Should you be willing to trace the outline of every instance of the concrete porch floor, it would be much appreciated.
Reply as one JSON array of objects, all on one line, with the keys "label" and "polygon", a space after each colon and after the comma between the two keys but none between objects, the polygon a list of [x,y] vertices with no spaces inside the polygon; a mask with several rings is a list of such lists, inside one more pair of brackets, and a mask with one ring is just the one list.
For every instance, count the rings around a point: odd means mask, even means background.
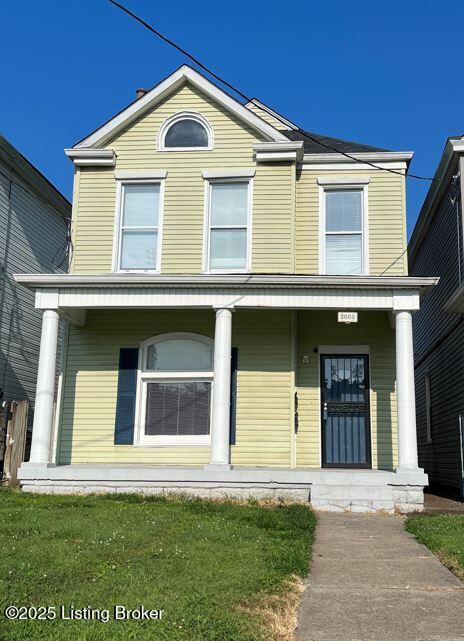
[{"label": "concrete porch floor", "polygon": [[433,554],[404,530],[403,518],[395,516],[335,514],[319,514],[311,571],[300,606],[297,641],[462,641],[464,637],[464,584],[439,562]]}]

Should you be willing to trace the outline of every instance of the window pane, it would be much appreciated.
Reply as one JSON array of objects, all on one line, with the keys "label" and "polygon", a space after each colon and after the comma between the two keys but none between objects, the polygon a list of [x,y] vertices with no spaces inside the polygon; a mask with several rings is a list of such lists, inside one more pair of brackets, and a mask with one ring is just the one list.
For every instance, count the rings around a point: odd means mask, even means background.
[{"label": "window pane", "polygon": [[362,274],[362,236],[360,235],[326,235],[326,273],[339,275]]},{"label": "window pane", "polygon": [[227,183],[217,184],[212,184],[211,191],[211,226],[246,225],[247,221],[248,183]]},{"label": "window pane", "polygon": [[123,226],[131,226],[158,227],[159,197],[160,188],[159,184],[148,184],[144,185],[124,185]]},{"label": "window pane", "polygon": [[213,352],[212,345],[197,340],[185,339],[169,339],[157,343],[148,347],[146,367],[147,370],[170,371],[212,371],[213,367]]},{"label": "window pane", "polygon": [[145,429],[145,434],[160,436],[180,436],[209,435],[210,428],[211,382],[163,382],[161,383],[147,383],[147,390]]},{"label": "window pane", "polygon": [[129,231],[122,231],[121,264],[120,269],[156,269],[157,237],[157,232]]},{"label": "window pane", "polygon": [[211,229],[210,256],[210,269],[227,269],[229,270],[246,268],[247,249],[247,233],[245,229]]},{"label": "window pane", "polygon": [[173,124],[168,130],[166,134],[164,143],[165,147],[208,147],[208,135],[203,125],[196,121],[191,119],[183,119]]},{"label": "window pane", "polygon": [[326,191],[326,231],[362,231],[362,190],[352,190],[338,191]]}]

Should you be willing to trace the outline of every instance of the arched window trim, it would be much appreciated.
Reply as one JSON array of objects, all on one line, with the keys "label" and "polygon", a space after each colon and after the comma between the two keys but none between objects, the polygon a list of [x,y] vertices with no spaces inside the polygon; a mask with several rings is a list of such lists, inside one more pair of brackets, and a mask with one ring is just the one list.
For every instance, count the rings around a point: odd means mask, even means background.
[{"label": "arched window trim", "polygon": [[[157,149],[160,151],[206,151],[214,149],[214,139],[213,128],[205,117],[201,114],[197,112],[183,111],[174,114],[165,120],[159,129],[157,143]],[[167,133],[171,126],[182,120],[187,120],[195,120],[204,127],[206,131],[208,139],[208,145],[204,147],[165,147],[165,138]]]},{"label": "arched window trim", "polygon": [[[203,343],[211,347],[212,355],[212,360],[214,357],[214,339],[199,334],[186,332],[172,332],[158,335],[150,338],[142,342],[140,346],[140,370],[143,374],[151,377],[166,378],[172,376],[179,378],[179,373],[183,376],[188,376],[198,373],[193,370],[177,371],[179,370],[148,370],[145,365],[148,349],[151,345],[155,345],[166,341],[180,339],[187,340],[191,340]],[[200,370],[201,375],[208,374],[212,375],[213,369],[213,363],[211,370]]]},{"label": "arched window trim", "polygon": [[[137,382],[135,438],[135,445],[145,447],[184,446],[210,446],[211,435],[185,436],[154,436],[145,434],[145,419],[147,386],[148,382],[160,381],[183,382],[187,381],[198,382],[207,382],[211,384],[211,399],[214,393],[214,373],[213,369],[214,357],[214,339],[197,333],[181,332],[162,333],[151,337],[140,343],[139,356],[139,362]],[[175,339],[184,339],[193,340],[204,343],[212,348],[212,369],[205,371],[189,371],[146,370],[145,365],[148,348],[152,345]],[[211,420],[212,404],[210,410],[210,426]]]}]

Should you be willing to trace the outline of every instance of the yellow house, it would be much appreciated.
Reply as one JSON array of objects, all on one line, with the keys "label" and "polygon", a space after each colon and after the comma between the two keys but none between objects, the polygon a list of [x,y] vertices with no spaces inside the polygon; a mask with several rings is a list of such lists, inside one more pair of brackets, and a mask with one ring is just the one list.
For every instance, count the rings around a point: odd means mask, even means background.
[{"label": "yellow house", "polygon": [[[16,275],[17,282],[36,291],[36,306],[44,312],[31,457],[19,470],[23,490],[44,492],[175,491],[200,495],[267,496],[309,500],[319,509],[368,511],[421,509],[427,477],[417,465],[411,316],[435,279],[407,277],[405,175],[412,153],[387,151],[306,132],[256,100],[243,105],[191,68],[185,65],[148,91],[140,91],[135,101],[67,152],[75,166],[70,274]],[[57,398],[54,404],[54,373],[59,318],[67,325]]]}]

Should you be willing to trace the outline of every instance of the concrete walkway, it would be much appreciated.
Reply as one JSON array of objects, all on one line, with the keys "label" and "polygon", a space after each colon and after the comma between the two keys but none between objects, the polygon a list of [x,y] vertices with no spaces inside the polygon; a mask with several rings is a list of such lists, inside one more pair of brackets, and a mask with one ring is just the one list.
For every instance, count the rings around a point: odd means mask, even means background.
[{"label": "concrete walkway", "polygon": [[297,641],[464,641],[464,584],[443,566],[430,551],[405,532],[403,518],[395,516],[337,514],[320,514],[310,576],[301,602],[297,635]]}]

